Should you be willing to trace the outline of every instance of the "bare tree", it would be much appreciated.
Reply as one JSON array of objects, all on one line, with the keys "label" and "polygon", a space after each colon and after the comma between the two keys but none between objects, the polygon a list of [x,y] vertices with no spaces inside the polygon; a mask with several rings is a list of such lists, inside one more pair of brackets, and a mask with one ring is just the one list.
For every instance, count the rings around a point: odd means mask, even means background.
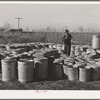
[{"label": "bare tree", "polygon": [[82,26],[80,26],[79,29],[80,32],[84,32],[82,31],[84,30]]},{"label": "bare tree", "polygon": [[35,28],[34,29],[33,27],[32,32],[35,32]]},{"label": "bare tree", "polygon": [[49,25],[46,29],[47,32],[50,32],[51,31],[51,27]]},{"label": "bare tree", "polygon": [[6,32],[8,30],[11,29],[11,26],[7,21],[5,24],[4,22],[4,28]]},{"label": "bare tree", "polygon": [[27,34],[29,31],[29,27],[27,25],[26,30]]},{"label": "bare tree", "polygon": [[87,29],[88,33],[95,33],[97,31],[92,27],[88,27]]}]

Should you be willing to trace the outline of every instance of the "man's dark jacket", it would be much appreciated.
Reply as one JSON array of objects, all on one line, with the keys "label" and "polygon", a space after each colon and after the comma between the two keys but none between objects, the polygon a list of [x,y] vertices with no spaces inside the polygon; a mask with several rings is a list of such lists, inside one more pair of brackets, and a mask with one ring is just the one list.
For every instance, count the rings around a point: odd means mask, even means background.
[{"label": "man's dark jacket", "polygon": [[64,35],[63,40],[65,45],[70,45],[71,43],[71,38],[72,38],[71,34],[66,34],[68,35]]}]

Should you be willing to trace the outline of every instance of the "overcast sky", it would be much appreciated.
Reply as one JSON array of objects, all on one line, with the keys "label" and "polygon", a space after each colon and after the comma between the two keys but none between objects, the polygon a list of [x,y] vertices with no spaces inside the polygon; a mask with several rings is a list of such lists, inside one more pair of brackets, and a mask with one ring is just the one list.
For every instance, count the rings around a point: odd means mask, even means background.
[{"label": "overcast sky", "polygon": [[21,21],[21,28],[26,29],[26,27],[29,27],[29,29],[38,28],[44,28],[48,26],[52,26],[60,29],[66,27],[64,26],[68,26],[68,27],[71,31],[76,30],[81,26],[83,26],[85,28],[92,27],[94,30],[99,31],[100,31],[100,4],[90,4],[92,5],[86,4],[87,5],[79,4],[0,4],[0,26],[3,26],[5,22],[6,23],[9,23],[13,28],[17,28],[17,20],[13,18],[16,17],[21,17],[24,19],[22,20]]}]

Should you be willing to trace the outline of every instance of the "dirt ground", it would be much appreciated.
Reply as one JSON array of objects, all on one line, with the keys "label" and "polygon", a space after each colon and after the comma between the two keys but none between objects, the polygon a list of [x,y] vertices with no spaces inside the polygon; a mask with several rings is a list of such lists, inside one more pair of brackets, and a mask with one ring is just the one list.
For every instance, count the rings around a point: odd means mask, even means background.
[{"label": "dirt ground", "polygon": [[70,81],[66,78],[61,79],[63,80],[48,81],[30,82],[32,83],[21,83],[17,81],[19,80],[17,80],[13,82],[3,82],[1,79],[0,82],[0,90],[100,90],[100,81],[94,81],[83,83],[84,82],[74,81]]}]

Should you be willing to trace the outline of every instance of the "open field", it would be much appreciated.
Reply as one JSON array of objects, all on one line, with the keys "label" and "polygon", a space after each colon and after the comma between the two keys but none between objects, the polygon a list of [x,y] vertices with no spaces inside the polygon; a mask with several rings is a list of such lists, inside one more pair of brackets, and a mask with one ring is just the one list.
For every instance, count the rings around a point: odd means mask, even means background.
[{"label": "open field", "polygon": [[[60,43],[61,40],[64,34],[63,32],[34,32],[26,33],[22,33],[14,32],[16,33],[6,32],[4,33],[0,32],[0,44],[4,44],[11,43],[9,44],[14,43],[23,43],[38,42],[42,42],[49,43],[47,42],[52,43]],[[72,35],[72,44],[78,44],[78,45],[82,44],[82,45],[86,44],[91,45],[92,35],[95,34],[100,34],[100,33],[73,33],[75,32],[71,33]]]}]

